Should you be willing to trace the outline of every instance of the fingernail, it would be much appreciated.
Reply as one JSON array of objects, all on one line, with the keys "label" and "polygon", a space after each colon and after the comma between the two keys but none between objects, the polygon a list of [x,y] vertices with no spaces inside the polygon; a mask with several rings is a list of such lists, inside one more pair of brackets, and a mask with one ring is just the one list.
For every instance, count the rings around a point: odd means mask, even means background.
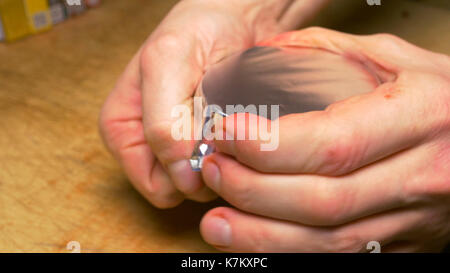
[{"label": "fingernail", "polygon": [[217,246],[222,246],[226,247],[231,245],[232,235],[231,231],[231,227],[227,220],[221,217],[215,216],[211,216],[213,217],[206,218],[204,224],[205,228],[202,233],[205,241],[210,244]]},{"label": "fingernail", "polygon": [[192,171],[190,164],[188,160],[182,160],[174,162],[168,165],[168,168],[170,176],[174,182],[177,189],[184,193],[190,194],[196,191],[200,186],[198,174]]},{"label": "fingernail", "polygon": [[217,193],[220,189],[220,182],[221,178],[220,171],[217,165],[213,160],[209,160],[207,159],[203,164],[202,171],[203,177],[205,181],[206,184],[213,190]]}]

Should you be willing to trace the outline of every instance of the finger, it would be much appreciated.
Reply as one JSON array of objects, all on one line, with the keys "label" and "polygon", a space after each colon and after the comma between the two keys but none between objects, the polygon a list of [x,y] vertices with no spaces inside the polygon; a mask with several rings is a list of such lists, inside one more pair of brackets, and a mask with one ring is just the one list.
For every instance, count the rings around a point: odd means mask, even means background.
[{"label": "finger", "polygon": [[233,252],[367,252],[368,243],[373,241],[379,242],[382,250],[384,245],[396,240],[401,240],[407,237],[406,234],[425,218],[421,211],[412,210],[391,212],[375,216],[342,226],[329,228],[308,226],[267,218],[245,213],[235,209],[221,207],[209,211],[203,218],[200,225],[201,233],[206,242],[221,250]]},{"label": "finger", "polygon": [[172,126],[176,120],[172,115],[172,111],[176,105],[190,105],[192,95],[202,75],[202,66],[199,55],[194,48],[195,41],[188,37],[183,37],[183,34],[177,35],[170,35],[164,34],[149,41],[141,55],[140,62],[143,92],[144,128],[146,137],[154,153],[168,171],[177,188],[184,193],[192,194],[201,189],[202,185],[199,174],[191,171],[188,159],[193,151],[194,140],[186,140],[176,141],[171,134]]},{"label": "finger", "polygon": [[273,150],[263,150],[263,145],[267,145],[267,141],[258,135],[259,139],[254,140],[247,138],[240,140],[239,136],[261,131],[260,122],[235,122],[232,127],[227,125],[227,119],[233,119],[240,114],[225,118],[225,131],[234,140],[216,140],[215,143],[220,151],[232,155],[241,162],[257,170],[265,172],[294,173],[309,173],[331,175],[340,175],[348,173],[383,158],[414,146],[428,138],[431,133],[436,132],[445,124],[446,102],[441,98],[450,96],[443,92],[443,85],[439,86],[439,80],[434,76],[413,72],[402,72],[395,83],[385,83],[373,92],[354,97],[332,104],[324,111],[311,112],[284,116],[276,121],[268,122],[271,136],[270,142],[277,144]]},{"label": "finger", "polygon": [[[151,183],[140,183],[138,184],[144,187],[139,191],[158,208],[171,208],[176,206],[183,202],[184,196],[178,191],[174,187],[173,183],[171,179],[165,170],[160,163],[161,162],[156,162],[151,171],[150,179]],[[131,161],[128,161],[130,165],[132,165]],[[130,167],[131,170],[134,167]]]},{"label": "finger", "polygon": [[201,202],[208,202],[213,200],[217,198],[218,197],[216,193],[207,187],[206,186],[202,186],[196,193],[191,195],[187,195],[186,198],[194,201]]},{"label": "finger", "polygon": [[138,59],[136,55],[132,60],[119,80],[116,86],[109,96],[104,105],[101,112],[99,122],[100,131],[105,143],[108,148],[119,162],[130,180],[137,190],[153,204],[158,207],[165,208],[175,206],[180,203],[183,199],[182,195],[177,191],[170,180],[159,165],[144,137],[142,121],[141,93],[139,89],[139,82]]},{"label": "finger", "polygon": [[[319,48],[353,58],[375,70],[385,69],[397,73],[405,69],[412,69],[420,71],[441,71],[443,66],[450,67],[450,57],[422,49],[392,34],[356,35],[348,34],[318,27],[311,27],[303,30],[284,33],[268,40],[260,43],[260,45],[276,46],[286,47],[286,46]],[[429,61],[433,58],[433,62]],[[376,66],[371,65],[372,62]]]},{"label": "finger", "polygon": [[[231,141],[217,141],[218,149],[234,156],[240,161],[260,171],[295,173],[302,172],[333,175],[342,175],[389,155],[411,147],[425,138],[430,131],[435,131],[441,121],[435,122],[430,114],[430,109],[445,109],[445,104],[432,92],[422,92],[425,88],[429,89],[430,79],[418,72],[404,71],[405,67],[421,70],[425,67],[429,70],[436,69],[435,64],[431,64],[428,60],[432,54],[397,38],[385,35],[377,36],[356,36],[318,28],[311,28],[306,30],[281,35],[263,44],[274,46],[303,46],[320,48],[355,59],[377,74],[382,81],[386,82],[374,92],[355,97],[333,104],[324,111],[286,116],[279,119],[279,144],[274,151],[262,151],[262,141],[241,140]],[[237,128],[232,132],[226,131],[237,139],[237,136],[257,130],[258,124],[251,124],[246,127]],[[303,151],[292,156],[291,150]],[[408,60],[414,57],[413,63]],[[418,125],[417,120],[423,121]],[[396,79],[395,83],[390,82]]]},{"label": "finger", "polygon": [[[263,174],[253,170],[241,164],[229,157],[218,153],[208,156],[205,160],[202,171],[204,182],[219,195],[231,204],[241,210],[260,215],[312,225],[332,226],[344,223],[384,211],[417,203],[427,197],[418,193],[424,190],[413,181],[418,181],[428,174],[423,170],[423,166],[432,161],[432,156],[424,149],[418,150],[408,150],[346,176],[334,177],[311,175],[289,175]],[[419,174],[410,170],[422,170]]]}]

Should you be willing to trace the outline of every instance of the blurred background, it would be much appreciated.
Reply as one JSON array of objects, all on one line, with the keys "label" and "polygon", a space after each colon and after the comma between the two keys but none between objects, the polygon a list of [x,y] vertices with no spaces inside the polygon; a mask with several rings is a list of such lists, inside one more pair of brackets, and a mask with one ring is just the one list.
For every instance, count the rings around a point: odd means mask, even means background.
[{"label": "blurred background", "polygon": [[[101,1],[0,0],[0,230],[0,252],[69,252],[77,243],[83,252],[205,252],[214,250],[203,242],[198,231],[198,224],[202,216],[209,208],[225,204],[219,200],[206,205],[186,201],[179,207],[163,211],[151,207],[131,186],[117,164],[104,148],[97,131],[97,119],[100,107],[127,63],[164,16],[178,0],[105,0]],[[369,6],[366,0],[334,0],[311,24],[357,34],[392,33],[426,49],[450,55],[450,0],[382,0],[380,6]]]}]

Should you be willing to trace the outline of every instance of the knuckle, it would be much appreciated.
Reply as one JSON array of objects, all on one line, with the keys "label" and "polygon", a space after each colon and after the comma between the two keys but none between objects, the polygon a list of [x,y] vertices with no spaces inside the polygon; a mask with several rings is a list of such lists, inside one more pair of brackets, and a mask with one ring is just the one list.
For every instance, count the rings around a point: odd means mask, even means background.
[{"label": "knuckle", "polygon": [[157,123],[147,124],[144,128],[144,133],[145,137],[150,143],[154,143],[161,144],[166,142],[172,139],[171,130],[171,126],[172,126],[170,122],[161,122]]},{"label": "knuckle", "polygon": [[397,44],[406,42],[404,40],[397,36],[389,33],[376,33],[378,34],[369,35],[378,42],[387,42]]},{"label": "knuckle", "polygon": [[345,143],[341,140],[337,140],[326,145],[324,152],[323,159],[319,168],[323,172],[333,174],[342,174],[346,172],[351,169],[351,162],[349,154],[352,147],[350,147]]},{"label": "knuckle", "polygon": [[368,36],[370,40],[374,46],[385,51],[389,51],[392,53],[407,55],[416,56],[416,58],[420,58],[420,54],[417,54],[418,47],[395,35],[387,33],[380,33],[378,34],[374,34]]},{"label": "knuckle", "polygon": [[155,39],[151,44],[150,48],[151,48],[163,51],[164,50],[171,50],[179,48],[182,41],[182,39],[180,39],[180,35],[176,33],[167,33],[155,38]]},{"label": "knuckle", "polygon": [[318,34],[326,32],[328,32],[330,31],[322,27],[314,26],[310,26],[312,27],[308,27],[303,30],[304,31],[308,33],[315,34],[317,33]]},{"label": "knuckle", "polygon": [[169,198],[152,198],[150,201],[151,204],[155,207],[161,209],[168,209],[173,208],[180,204],[183,201]]},{"label": "knuckle", "polygon": [[343,216],[346,210],[346,205],[348,202],[343,194],[337,188],[339,187],[335,186],[327,185],[326,188],[320,190],[317,197],[316,204],[313,210],[318,222],[325,225],[336,225],[341,223],[343,219]]},{"label": "knuckle", "polygon": [[322,153],[320,162],[318,166],[319,172],[322,173],[334,175],[343,175],[355,169],[358,163],[362,158],[363,152],[360,150],[364,147],[360,136],[350,128],[346,130],[341,128],[330,134],[334,136],[324,141],[325,142],[322,146]]},{"label": "knuckle", "polygon": [[274,239],[271,231],[267,230],[263,227],[257,228],[259,229],[249,231],[248,234],[249,242],[248,240],[249,248],[252,252],[259,253],[264,253],[270,251],[268,248],[268,245],[275,245],[279,244],[278,240]]},{"label": "knuckle", "polygon": [[183,47],[183,40],[178,33],[166,33],[154,38],[149,41],[147,45],[143,47],[141,52],[140,59],[141,67],[145,69],[147,63],[152,61],[154,59],[159,57],[164,54],[167,54],[167,52],[173,52]]}]

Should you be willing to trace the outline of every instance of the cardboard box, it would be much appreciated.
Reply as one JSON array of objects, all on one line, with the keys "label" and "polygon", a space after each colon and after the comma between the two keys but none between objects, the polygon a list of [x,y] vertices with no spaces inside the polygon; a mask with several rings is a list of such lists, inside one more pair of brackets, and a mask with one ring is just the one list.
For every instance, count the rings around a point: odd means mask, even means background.
[{"label": "cardboard box", "polygon": [[29,34],[31,30],[27,15],[25,10],[24,1],[20,0],[0,0],[0,17],[2,18],[4,35],[6,41],[12,41],[23,37]]}]

